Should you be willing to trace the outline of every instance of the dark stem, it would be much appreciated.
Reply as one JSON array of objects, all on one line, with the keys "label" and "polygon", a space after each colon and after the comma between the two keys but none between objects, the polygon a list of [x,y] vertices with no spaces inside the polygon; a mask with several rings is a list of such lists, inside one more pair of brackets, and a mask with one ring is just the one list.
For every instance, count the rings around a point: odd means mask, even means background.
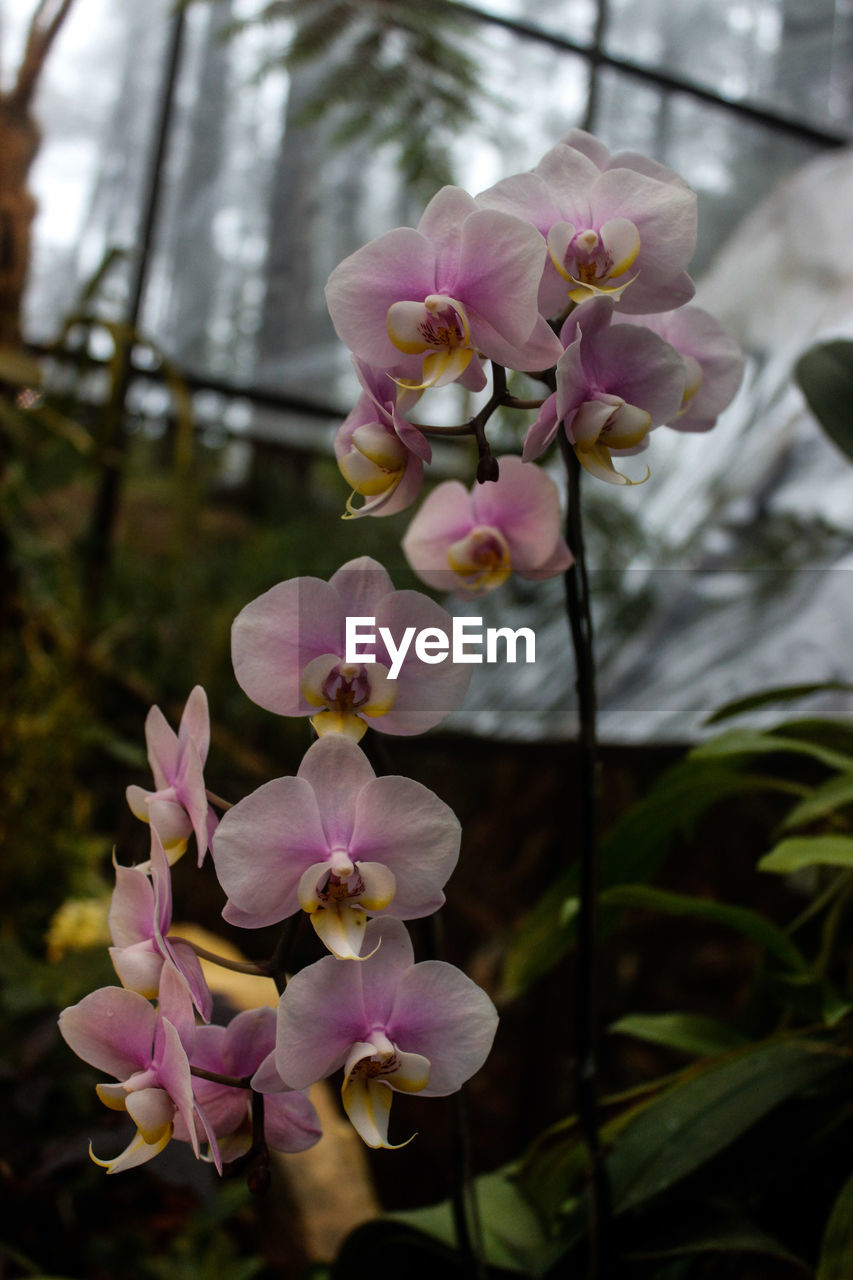
[{"label": "dark stem", "polygon": [[200,959],[204,959],[221,967],[240,973],[269,977],[266,967],[262,964],[249,961],[239,961],[224,957],[210,951],[189,939],[184,939],[177,935],[170,935],[169,940],[186,942]]},{"label": "dark stem", "polygon": [[268,961],[261,964],[262,971],[274,981],[279,994],[282,994],[287,984],[290,955],[304,915],[301,910],[284,922],[275,951]]},{"label": "dark stem", "polygon": [[579,1125],[588,1152],[590,1179],[590,1216],[588,1274],[591,1280],[605,1275],[608,1228],[611,1213],[609,1184],[599,1130],[597,1043],[597,854],[596,821],[598,778],[595,672],[589,586],[585,557],[580,498],[580,465],[572,447],[561,430],[560,443],[568,476],[568,502],[566,538],[575,560],[565,574],[566,607],[575,657],[579,726],[578,736],[580,789],[578,826],[579,904],[577,935],[576,1051],[575,1071]]},{"label": "dark stem", "polygon": [[199,1066],[191,1065],[190,1070],[192,1075],[224,1086],[251,1090],[251,1076],[239,1077],[228,1075],[203,1068]]},{"label": "dark stem", "polygon": [[[464,1085],[459,1091],[451,1096],[451,1207],[457,1248],[462,1260],[465,1274],[475,1280],[485,1280],[486,1275],[481,1225],[472,1172],[470,1128]],[[428,960],[440,959],[442,950],[442,924],[437,914],[423,920],[423,936]]]},{"label": "dark stem", "polygon": [[499,475],[498,461],[492,456],[485,429],[489,420],[498,408],[505,407],[520,409],[533,409],[541,407],[543,400],[526,400],[510,395],[507,390],[506,371],[502,365],[492,362],[492,393],[485,405],[466,423],[442,427],[425,424],[417,424],[420,430],[428,436],[445,437],[474,436],[478,450],[478,464],[476,476],[478,483],[497,480]]}]

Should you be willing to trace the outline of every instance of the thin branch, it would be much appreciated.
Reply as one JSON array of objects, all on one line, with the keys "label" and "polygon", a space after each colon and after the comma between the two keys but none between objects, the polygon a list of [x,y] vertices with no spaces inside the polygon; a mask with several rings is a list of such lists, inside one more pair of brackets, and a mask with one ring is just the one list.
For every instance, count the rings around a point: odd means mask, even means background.
[{"label": "thin branch", "polygon": [[266,977],[271,976],[266,965],[248,961],[239,961],[220,956],[190,940],[176,936],[173,940],[179,940],[187,943],[199,958],[206,960],[219,966],[240,973]]},{"label": "thin branch", "polygon": [[[23,113],[28,111],[43,68],[51,47],[75,1],[73,0],[40,0],[30,23],[23,57],[17,75],[16,82],[7,99],[11,108]],[[45,19],[45,14],[52,8],[56,9],[52,17]]]},{"label": "thin branch", "polygon": [[206,796],[210,803],[221,810],[226,811],[233,807],[233,802],[228,802],[209,789],[206,789]]},{"label": "thin branch", "polygon": [[228,1075],[190,1064],[190,1073],[196,1077],[229,1087],[252,1090],[251,1076],[239,1077]]}]

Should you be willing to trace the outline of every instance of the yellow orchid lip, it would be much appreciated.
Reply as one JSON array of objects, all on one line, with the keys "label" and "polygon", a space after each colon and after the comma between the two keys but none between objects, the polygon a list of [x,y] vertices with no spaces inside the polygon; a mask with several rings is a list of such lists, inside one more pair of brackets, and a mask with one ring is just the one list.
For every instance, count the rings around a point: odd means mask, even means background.
[{"label": "yellow orchid lip", "polygon": [[468,319],[463,304],[447,295],[432,294],[422,302],[402,301],[392,304],[386,316],[386,328],[392,342],[403,354],[424,355],[421,381],[393,378],[404,393],[443,386],[457,380],[465,371],[474,355]]},{"label": "yellow orchid lip", "polygon": [[625,289],[636,279],[636,275],[620,283],[606,283],[619,279],[631,266],[640,252],[641,244],[639,233],[634,223],[625,218],[615,218],[603,223],[598,232],[591,229],[578,232],[572,223],[557,223],[550,230],[547,237],[549,256],[556,270],[573,287],[568,291],[571,301],[578,304],[598,296],[608,297],[618,301]]},{"label": "yellow orchid lip", "polygon": [[383,1033],[374,1033],[373,1041],[353,1044],[345,1066],[342,1099],[345,1111],[354,1127],[367,1145],[375,1149],[397,1149],[410,1143],[416,1134],[399,1145],[388,1142],[388,1124],[393,1091],[416,1093],[426,1088],[429,1080],[430,1064],[428,1059],[416,1053],[400,1052]]}]

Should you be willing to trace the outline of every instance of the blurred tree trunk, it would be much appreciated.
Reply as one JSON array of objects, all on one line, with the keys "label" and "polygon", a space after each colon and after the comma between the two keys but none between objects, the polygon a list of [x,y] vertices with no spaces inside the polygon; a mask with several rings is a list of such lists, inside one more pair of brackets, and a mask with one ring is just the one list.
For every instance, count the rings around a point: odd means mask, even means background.
[{"label": "blurred tree trunk", "polygon": [[21,304],[29,266],[32,224],[36,210],[35,201],[28,188],[28,175],[40,142],[40,131],[31,113],[33,98],[49,51],[73,4],[73,0],[39,0],[30,23],[24,52],[12,89],[0,94],[0,346],[18,346],[21,342]]},{"label": "blurred tree trunk", "polygon": [[226,118],[231,50],[219,33],[233,21],[232,0],[210,7],[200,54],[201,65],[188,126],[188,134],[175,205],[176,212],[169,251],[179,268],[173,272],[173,289],[166,326],[173,354],[184,365],[203,372],[208,366],[209,328],[215,305],[220,272],[213,231],[214,217],[223,206],[221,190],[225,168]]}]

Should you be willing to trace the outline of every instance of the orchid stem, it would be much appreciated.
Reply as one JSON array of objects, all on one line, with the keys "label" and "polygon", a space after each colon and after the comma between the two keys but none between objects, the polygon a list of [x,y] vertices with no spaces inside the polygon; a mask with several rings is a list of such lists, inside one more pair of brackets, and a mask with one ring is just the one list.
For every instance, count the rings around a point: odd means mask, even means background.
[{"label": "orchid stem", "polygon": [[206,1069],[195,1065],[190,1065],[190,1071],[193,1076],[229,1087],[251,1090],[251,1076],[238,1077]]},{"label": "orchid stem", "polygon": [[189,943],[188,944],[198,957],[215,964],[220,967],[241,973],[265,977],[269,976],[264,966],[251,961],[239,961],[223,957],[210,951],[194,942],[176,935],[174,939]]},{"label": "orchid stem", "polygon": [[[465,1274],[473,1280],[485,1280],[486,1275],[481,1224],[472,1170],[470,1125],[464,1086],[450,1097],[451,1113],[451,1208],[456,1244],[464,1266]],[[424,942],[429,960],[440,959],[442,949],[442,922],[438,914],[424,919]]]},{"label": "orchid stem", "polygon": [[301,910],[284,921],[275,951],[268,961],[263,964],[262,968],[265,975],[271,977],[275,983],[277,991],[282,994],[287,984],[288,979],[289,959],[304,914]]},{"label": "orchid stem", "polygon": [[604,1276],[607,1270],[606,1249],[611,1208],[610,1188],[599,1131],[597,1039],[597,896],[598,886],[596,820],[598,780],[595,671],[589,585],[585,557],[581,512],[580,465],[571,445],[561,430],[560,442],[568,477],[566,538],[575,560],[565,573],[566,606],[575,657],[579,728],[579,895],[576,1015],[576,1085],[579,1125],[588,1153],[590,1176],[590,1218],[587,1273],[591,1280]]},{"label": "orchid stem", "polygon": [[230,802],[220,797],[210,789],[206,789],[205,793],[208,800],[216,807],[224,811],[226,811],[233,807],[233,802]]}]

